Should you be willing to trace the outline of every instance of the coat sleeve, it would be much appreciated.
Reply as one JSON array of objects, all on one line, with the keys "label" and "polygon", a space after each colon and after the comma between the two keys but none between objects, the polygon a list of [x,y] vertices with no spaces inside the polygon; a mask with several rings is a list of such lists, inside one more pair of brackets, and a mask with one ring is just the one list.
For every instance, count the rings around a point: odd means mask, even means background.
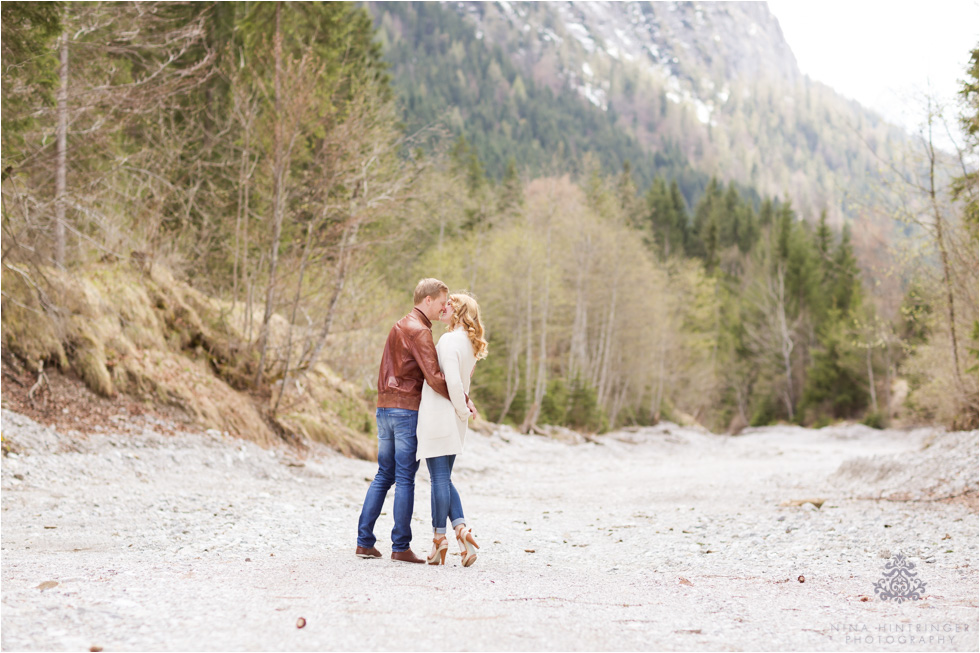
[{"label": "coat sleeve", "polygon": [[426,381],[437,393],[446,398],[451,400],[448,390],[444,374],[440,369],[439,359],[432,338],[431,333],[427,330],[420,330],[412,340],[412,353]]},{"label": "coat sleeve", "polygon": [[450,400],[458,417],[465,422],[469,417],[469,410],[467,406],[463,383],[460,373],[460,356],[458,343],[454,340],[449,347],[445,347],[439,350],[439,363],[444,373]]}]

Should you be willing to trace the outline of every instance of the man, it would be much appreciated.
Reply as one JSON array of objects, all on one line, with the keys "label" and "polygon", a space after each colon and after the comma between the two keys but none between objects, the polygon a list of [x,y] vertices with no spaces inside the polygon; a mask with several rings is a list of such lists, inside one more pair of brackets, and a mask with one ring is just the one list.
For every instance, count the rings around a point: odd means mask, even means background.
[{"label": "man", "polygon": [[[410,524],[414,506],[414,479],[420,462],[416,460],[418,411],[424,381],[440,394],[449,399],[445,378],[440,369],[431,331],[432,321],[437,320],[444,309],[448,295],[448,286],[437,279],[428,278],[420,281],[414,292],[414,310],[396,323],[389,333],[383,353],[379,372],[377,409],[378,445],[378,470],[368,490],[359,519],[356,554],[360,558],[381,558],[381,553],[375,547],[374,527],[389,489],[395,484],[391,559],[402,562],[423,563],[409,548],[412,536]],[[468,408],[475,414],[475,408],[467,397]]]}]

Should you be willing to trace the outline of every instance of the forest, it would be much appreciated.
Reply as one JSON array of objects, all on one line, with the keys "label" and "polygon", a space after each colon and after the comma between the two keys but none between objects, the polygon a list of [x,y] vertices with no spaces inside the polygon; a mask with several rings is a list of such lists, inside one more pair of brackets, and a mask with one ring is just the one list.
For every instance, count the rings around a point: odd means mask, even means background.
[{"label": "forest", "polygon": [[[447,80],[431,67],[406,97],[397,50],[363,7],[347,3],[57,3],[4,2],[2,6],[3,365],[16,374],[54,367],[79,377],[95,392],[187,406],[199,421],[255,439],[304,435],[362,456],[354,440],[372,432],[371,408],[381,347],[392,323],[411,309],[411,290],[420,277],[435,276],[479,299],[487,326],[490,356],[475,369],[473,398],[483,418],[529,431],[548,423],[590,432],[667,420],[736,433],[745,427],[784,422],[816,427],[847,419],[872,425],[934,423],[976,429],[978,418],[977,50],[964,53],[959,106],[925,112],[923,130],[904,147],[860,154],[884,170],[853,218],[843,221],[765,190],[765,174],[708,174],[667,141],[651,150],[585,111],[557,112],[554,103],[583,105],[520,77],[504,58],[473,43],[457,52],[462,66]],[[506,97],[479,92],[480,79],[508,79]],[[481,111],[461,113],[453,108],[474,91]],[[958,151],[939,149],[937,135],[955,134]],[[516,131],[498,133],[510,114]]]}]

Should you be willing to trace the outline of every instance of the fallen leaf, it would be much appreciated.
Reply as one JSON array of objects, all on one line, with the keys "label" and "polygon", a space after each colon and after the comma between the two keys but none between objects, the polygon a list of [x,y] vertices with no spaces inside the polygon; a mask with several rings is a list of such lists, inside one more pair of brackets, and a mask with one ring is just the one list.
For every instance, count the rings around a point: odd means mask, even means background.
[{"label": "fallen leaf", "polygon": [[815,498],[810,499],[790,500],[785,501],[780,504],[782,506],[794,506],[798,507],[803,505],[809,503],[813,505],[818,509],[825,503],[825,499]]},{"label": "fallen leaf", "polygon": [[58,586],[59,583],[55,581],[44,581],[37,586],[37,588],[43,591]]},{"label": "fallen leaf", "polygon": [[98,653],[104,650],[101,646],[96,646],[94,645],[90,647],[89,651],[93,653]]},{"label": "fallen leaf", "polygon": [[535,553],[535,550],[533,549],[525,549],[525,552],[530,553]]},{"label": "fallen leaf", "polygon": [[687,579],[683,577],[679,577],[679,583],[683,585],[692,586],[693,586],[693,583]]}]

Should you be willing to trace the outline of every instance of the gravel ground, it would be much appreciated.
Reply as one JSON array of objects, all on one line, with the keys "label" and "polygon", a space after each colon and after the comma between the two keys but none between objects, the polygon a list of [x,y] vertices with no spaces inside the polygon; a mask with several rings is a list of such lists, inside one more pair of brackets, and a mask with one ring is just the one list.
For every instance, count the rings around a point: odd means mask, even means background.
[{"label": "gravel ground", "polygon": [[[815,430],[773,426],[730,438],[665,424],[574,444],[499,428],[491,435],[471,434],[454,474],[470,524],[482,547],[476,565],[463,569],[456,554],[442,568],[354,558],[356,517],[375,465],[316,448],[300,458],[292,449],[266,450],[215,432],[188,434],[149,417],[119,418],[111,432],[63,435],[4,410],[2,468],[2,606],[2,650],[259,650],[978,650],[978,596],[977,433],[873,431],[856,425]],[[874,588],[893,554],[906,554],[925,585],[924,599],[899,603],[877,599]],[[427,552],[429,483],[423,467],[417,481],[413,549]],[[378,526],[379,547],[388,558],[391,496]]]}]

